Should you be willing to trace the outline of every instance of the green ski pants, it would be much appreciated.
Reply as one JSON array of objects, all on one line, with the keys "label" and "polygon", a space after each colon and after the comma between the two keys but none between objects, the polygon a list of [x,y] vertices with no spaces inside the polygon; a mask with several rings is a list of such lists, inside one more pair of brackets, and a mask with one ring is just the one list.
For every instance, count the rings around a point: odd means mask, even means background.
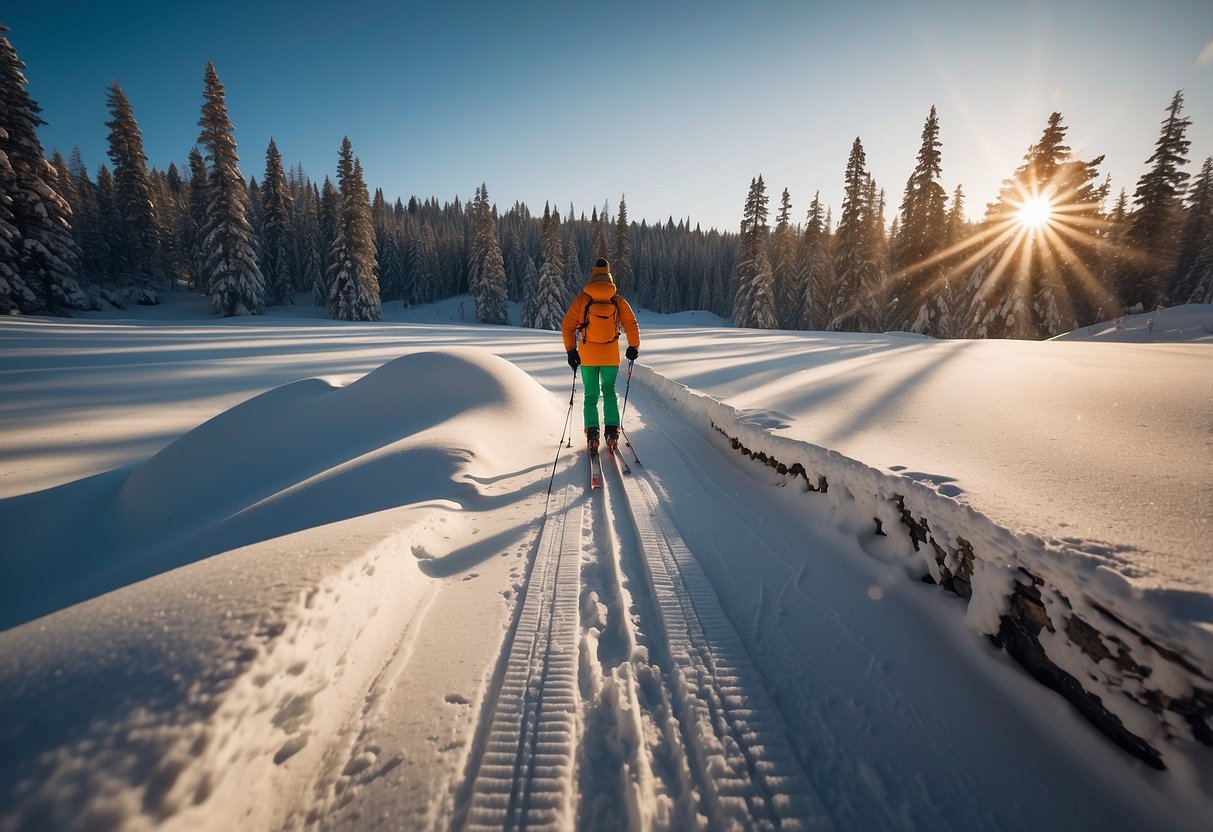
[{"label": "green ski pants", "polygon": [[599,427],[598,403],[601,392],[605,420],[604,424],[619,426],[620,417],[616,387],[616,381],[619,371],[619,366],[590,366],[582,365],[580,369],[584,386],[584,400],[583,411],[585,427]]}]

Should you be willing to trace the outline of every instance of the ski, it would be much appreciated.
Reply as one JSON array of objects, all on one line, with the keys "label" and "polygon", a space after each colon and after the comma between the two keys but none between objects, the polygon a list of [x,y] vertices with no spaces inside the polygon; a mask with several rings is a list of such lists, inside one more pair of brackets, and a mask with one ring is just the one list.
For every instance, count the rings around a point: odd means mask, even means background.
[{"label": "ski", "polygon": [[597,450],[590,450],[588,454],[590,467],[590,489],[599,489],[602,483],[601,468],[601,459]]},{"label": "ski", "polygon": [[621,470],[622,474],[627,475],[631,474],[631,468],[624,458],[618,447],[617,443],[608,442],[608,450],[611,456],[615,461]]}]

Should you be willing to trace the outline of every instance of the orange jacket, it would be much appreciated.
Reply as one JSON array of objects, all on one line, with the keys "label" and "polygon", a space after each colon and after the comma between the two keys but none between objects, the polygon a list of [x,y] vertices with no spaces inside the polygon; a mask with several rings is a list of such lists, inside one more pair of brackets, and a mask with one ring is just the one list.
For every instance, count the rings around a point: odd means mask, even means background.
[{"label": "orange jacket", "polygon": [[623,327],[628,345],[638,347],[640,343],[639,327],[634,312],[626,300],[616,294],[616,287],[606,275],[595,275],[573,301],[563,320],[561,329],[566,352],[575,348],[579,351],[581,363],[586,366],[617,366],[621,359],[618,339],[608,343],[586,342],[577,337],[577,330],[586,319],[586,308],[592,301],[603,302],[617,296],[619,320]]}]

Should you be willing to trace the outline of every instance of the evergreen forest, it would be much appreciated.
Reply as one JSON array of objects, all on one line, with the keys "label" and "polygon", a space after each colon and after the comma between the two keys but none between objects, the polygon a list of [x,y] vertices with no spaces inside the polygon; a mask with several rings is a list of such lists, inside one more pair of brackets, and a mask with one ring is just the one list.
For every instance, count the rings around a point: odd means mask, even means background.
[{"label": "evergreen forest", "polygon": [[156,303],[163,292],[185,290],[207,295],[217,316],[259,315],[269,306],[308,303],[325,308],[334,320],[380,321],[385,304],[422,304],[469,292],[479,321],[508,324],[508,301],[518,303],[522,325],[555,330],[596,257],[609,258],[620,292],[634,303],[660,313],[707,309],[741,327],[869,332],[910,331],[943,338],[1043,338],[1130,312],[1186,303],[1213,303],[1213,157],[1193,171],[1181,90],[1160,111],[1155,148],[1134,188],[1117,188],[1099,171],[1103,157],[1077,159],[1067,144],[1063,114],[1053,112],[977,223],[968,221],[963,187],[948,192],[941,184],[945,162],[940,116],[932,106],[918,138],[916,163],[899,196],[878,183],[857,136],[839,174],[846,187],[837,213],[816,194],[797,210],[786,187],[779,194],[773,222],[767,185],[759,174],[750,183],[738,232],[703,229],[688,219],[630,222],[625,197],[584,211],[549,203],[539,212],[517,201],[502,211],[481,183],[471,200],[390,196],[369,187],[349,137],[335,150],[335,178],[312,179],[299,165],[286,164],[272,138],[254,172],[242,172],[223,85],[213,63],[204,68],[197,141],[183,167],[149,168],[134,108],[116,81],[107,90],[108,161],[90,171],[79,151],[46,153],[39,140],[40,108],[28,91],[23,64],[0,23],[0,313],[71,315],[73,311]]}]

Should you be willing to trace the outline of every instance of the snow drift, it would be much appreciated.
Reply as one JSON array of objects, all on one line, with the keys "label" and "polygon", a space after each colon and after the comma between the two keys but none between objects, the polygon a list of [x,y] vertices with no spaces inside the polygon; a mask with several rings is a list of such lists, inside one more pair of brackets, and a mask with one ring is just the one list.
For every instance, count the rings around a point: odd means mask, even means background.
[{"label": "snow drift", "polygon": [[[0,627],[8,627],[96,595],[211,555],[285,534],[437,496],[462,502],[482,490],[469,465],[485,476],[497,475],[510,457],[503,449],[529,440],[519,437],[518,425],[559,424],[561,414],[548,411],[549,397],[525,394],[538,385],[516,366],[477,351],[413,353],[388,363],[345,388],[320,379],[309,379],[268,391],[200,425],[133,470],[119,471],[0,503],[0,525],[14,530],[9,563],[14,578],[0,586]],[[77,541],[82,531],[90,536],[90,550],[82,553]],[[31,513],[46,519],[41,523],[28,523]]]},{"label": "snow drift", "polygon": [[[104,477],[110,493],[91,493],[86,504],[63,507],[63,488],[6,503],[6,510],[38,510],[41,498],[75,520],[36,546],[28,539],[17,548],[24,571],[40,567],[80,573],[74,594],[96,598],[0,634],[0,713],[8,715],[0,729],[1,828],[137,828],[169,821],[213,827],[280,825],[285,806],[305,816],[313,798],[303,793],[318,756],[344,728],[340,715],[371,709],[350,706],[404,649],[410,622],[422,613],[443,560],[477,531],[458,518],[517,499],[515,476],[535,477],[533,459],[546,457],[552,441],[540,433],[519,436],[518,424],[559,425],[563,411],[531,378],[503,359],[476,351],[443,351],[403,356],[345,387],[314,379],[274,389],[213,418],[173,443],[118,482]],[[30,617],[60,602],[52,597],[18,598],[6,581],[2,606],[8,619]],[[103,557],[82,557],[64,543],[65,527],[96,531]],[[398,765],[363,749],[337,773]]]}]

